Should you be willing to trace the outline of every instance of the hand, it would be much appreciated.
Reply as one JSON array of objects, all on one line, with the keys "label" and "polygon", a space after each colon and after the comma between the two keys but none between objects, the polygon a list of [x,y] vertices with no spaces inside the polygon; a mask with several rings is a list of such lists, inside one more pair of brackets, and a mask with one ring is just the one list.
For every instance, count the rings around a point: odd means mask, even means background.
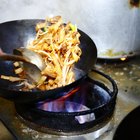
[{"label": "hand", "polygon": [[4,53],[3,52],[1,48],[0,49],[0,55]]}]

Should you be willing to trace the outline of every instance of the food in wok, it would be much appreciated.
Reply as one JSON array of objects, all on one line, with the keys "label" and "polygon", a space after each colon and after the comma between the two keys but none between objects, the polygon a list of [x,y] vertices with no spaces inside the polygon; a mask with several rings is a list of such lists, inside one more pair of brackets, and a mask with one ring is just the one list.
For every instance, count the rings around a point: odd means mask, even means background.
[{"label": "food in wok", "polygon": [[30,82],[26,77],[26,72],[23,67],[21,62],[15,62],[14,64],[16,77],[11,76],[1,75],[1,78],[9,81],[14,82],[20,81],[20,84],[23,84],[22,89],[23,91],[35,89],[36,88],[42,90],[47,90],[67,85],[71,83],[75,80],[75,74],[73,70],[74,66],[75,63],[79,60],[82,53],[82,52],[79,46],[80,44],[80,34],[77,29],[77,27],[70,22],[66,24],[63,23],[62,18],[61,16],[57,16],[52,18],[48,18],[44,21],[37,23],[36,28],[36,35],[33,41],[29,42],[29,43],[26,47],[31,50],[41,55],[46,65],[46,67],[41,71],[41,75],[42,75],[40,79],[37,83]]}]

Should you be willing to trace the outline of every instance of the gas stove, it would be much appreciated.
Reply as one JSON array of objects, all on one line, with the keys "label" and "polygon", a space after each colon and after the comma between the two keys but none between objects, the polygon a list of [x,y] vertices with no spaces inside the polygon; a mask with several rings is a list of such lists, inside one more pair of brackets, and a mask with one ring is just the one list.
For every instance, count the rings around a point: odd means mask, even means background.
[{"label": "gas stove", "polygon": [[[59,125],[62,125],[66,118],[62,115],[66,115],[70,116],[72,112],[68,112],[63,114],[59,114],[61,123],[59,119],[54,122],[60,124],[57,125],[59,132],[55,133],[49,129],[42,128],[38,131],[38,126],[35,122],[37,115],[36,117],[33,110],[33,114],[30,114],[30,109],[31,105],[24,105],[14,104],[13,102],[0,98],[0,116],[1,122],[0,126],[2,131],[0,133],[2,133],[0,139],[4,139],[34,140],[43,140],[47,139],[54,140],[94,140],[96,139],[101,140],[112,140],[116,129],[120,123],[123,118],[136,107],[140,104],[140,90],[139,86],[140,80],[140,72],[139,57],[137,57],[122,61],[116,62],[108,60],[99,60],[94,68],[110,76],[117,83],[119,91],[118,92],[117,99],[115,103],[115,108],[113,107],[111,112],[108,114],[107,118],[105,117],[101,123],[98,123],[93,127],[88,126],[88,129],[81,127],[85,120],[83,122],[83,115],[76,118],[79,122],[80,129],[77,131],[76,127],[72,125],[71,118],[66,125],[70,125],[63,130],[62,129]],[[70,98],[65,105],[59,107],[55,112],[56,113],[60,111],[64,110],[70,106],[71,106],[70,110],[73,111],[73,107],[75,104]],[[35,103],[31,109],[35,108],[36,113],[36,108],[42,111],[50,111],[47,103],[39,103],[36,105]],[[111,88],[112,87],[105,78],[101,77],[93,71],[88,74],[94,79],[98,79],[100,80]],[[91,106],[86,104],[85,103],[82,107],[80,106],[80,110],[82,113],[90,110]],[[93,119],[95,114],[92,111],[90,114],[86,114],[89,122],[95,121]],[[65,100],[65,98],[62,100],[58,100],[57,102],[53,102],[52,106],[58,106],[61,102]],[[46,126],[48,126],[50,122],[46,122]],[[70,126],[72,127],[73,131],[71,132]],[[70,92],[70,96],[74,93]],[[79,106],[78,103],[75,106]],[[79,112],[79,108],[76,111]],[[39,126],[41,122],[41,118],[39,124]],[[99,116],[99,120],[101,119]]]}]

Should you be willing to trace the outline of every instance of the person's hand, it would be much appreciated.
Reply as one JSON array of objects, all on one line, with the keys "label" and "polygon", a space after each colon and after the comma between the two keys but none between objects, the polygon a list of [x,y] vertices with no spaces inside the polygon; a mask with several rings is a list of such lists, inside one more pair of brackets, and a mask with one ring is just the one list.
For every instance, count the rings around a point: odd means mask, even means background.
[{"label": "person's hand", "polygon": [[0,55],[4,53],[3,52],[1,48],[0,49]]}]

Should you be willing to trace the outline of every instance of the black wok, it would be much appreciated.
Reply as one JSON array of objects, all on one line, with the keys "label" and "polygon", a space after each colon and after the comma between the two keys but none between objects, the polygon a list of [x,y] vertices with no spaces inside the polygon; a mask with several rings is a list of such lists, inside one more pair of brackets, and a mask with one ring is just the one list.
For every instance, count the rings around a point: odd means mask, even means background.
[{"label": "black wok", "polygon": [[121,122],[117,128],[114,135],[113,140],[121,140],[119,139],[126,140],[138,140],[140,137],[140,106],[137,107],[129,113],[128,114]]},{"label": "black wok", "polygon": [[[80,40],[81,42],[80,46],[82,50],[82,55],[79,62],[75,65],[75,69],[77,77],[75,81],[75,82],[72,83],[66,86],[58,88],[52,90],[42,91],[25,91],[27,92],[20,91],[20,88],[18,88],[17,83],[13,83],[5,80],[0,79],[0,96],[13,101],[16,102],[23,102],[21,103],[30,102],[34,102],[46,99],[50,100],[58,98],[64,95],[70,90],[81,82],[81,80],[84,80],[86,76],[86,73],[93,67],[96,62],[97,54],[97,50],[95,45],[91,38],[83,32],[79,30],[79,31],[81,35]],[[21,47],[26,47],[28,42],[32,40],[35,36],[35,27],[37,23],[42,20],[17,20],[15,21],[6,22],[1,24],[0,25],[0,48],[5,52],[11,54],[13,53],[13,49]],[[0,75],[8,75],[13,76],[14,74],[13,62],[9,61],[0,61]]]}]

